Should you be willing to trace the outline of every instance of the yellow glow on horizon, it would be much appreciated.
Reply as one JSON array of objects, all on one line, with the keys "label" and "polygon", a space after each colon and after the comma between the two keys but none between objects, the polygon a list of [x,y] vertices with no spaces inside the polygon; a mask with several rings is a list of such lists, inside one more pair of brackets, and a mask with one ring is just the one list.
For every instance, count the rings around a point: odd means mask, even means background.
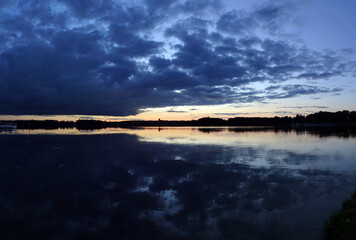
[{"label": "yellow glow on horizon", "polygon": [[[187,106],[170,106],[158,108],[149,108],[141,109],[139,113],[135,115],[123,116],[84,115],[0,115],[0,120],[47,120],[70,121],[75,121],[79,119],[89,119],[107,121],[118,121],[141,120],[153,120],[155,121],[159,119],[164,120],[196,120],[204,117],[221,118],[226,119],[236,117],[272,117],[277,116],[281,117],[288,116],[294,116],[297,114],[309,115],[308,114],[320,111],[340,111],[345,109],[331,108],[317,108],[318,103],[311,104],[305,100],[300,103],[298,108],[289,98],[284,100],[281,100],[277,103],[261,103],[239,104],[207,105],[199,106],[195,105]],[[348,109],[351,111],[354,109]]]}]

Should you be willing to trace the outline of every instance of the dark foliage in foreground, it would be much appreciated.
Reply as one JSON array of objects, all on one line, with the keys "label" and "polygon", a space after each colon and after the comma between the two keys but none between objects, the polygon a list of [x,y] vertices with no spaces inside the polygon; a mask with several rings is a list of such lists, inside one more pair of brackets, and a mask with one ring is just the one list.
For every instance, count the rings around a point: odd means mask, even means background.
[{"label": "dark foliage in foreground", "polygon": [[351,199],[344,202],[341,211],[331,216],[326,224],[324,229],[325,233],[324,240],[351,240],[356,239],[356,191]]},{"label": "dark foliage in foreground", "polygon": [[95,120],[90,120],[64,121],[46,120],[42,121],[30,120],[20,120],[9,122],[7,123],[16,124],[18,129],[47,129],[70,128],[76,128],[80,130],[89,130],[107,128],[127,127],[162,126],[264,126],[287,127],[302,127],[325,126],[356,126],[356,111],[345,111],[331,112],[320,112],[312,114],[306,116],[298,115],[294,117],[274,117],[270,118],[266,117],[237,117],[226,120],[219,118],[213,118],[207,117],[196,120],[184,121],[166,121],[162,120],[154,121],[132,121],[110,122]]}]

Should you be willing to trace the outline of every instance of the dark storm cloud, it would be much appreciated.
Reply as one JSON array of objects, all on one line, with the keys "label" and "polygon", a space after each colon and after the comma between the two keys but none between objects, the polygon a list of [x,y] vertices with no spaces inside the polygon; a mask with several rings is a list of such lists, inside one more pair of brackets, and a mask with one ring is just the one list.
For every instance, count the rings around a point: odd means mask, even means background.
[{"label": "dark storm cloud", "polygon": [[214,113],[214,115],[219,116],[233,116],[241,114],[240,115],[242,114],[240,113]]},{"label": "dark storm cloud", "polygon": [[172,113],[185,113],[188,111],[183,111],[172,109],[168,110],[167,111],[167,112]]},{"label": "dark storm cloud", "polygon": [[163,57],[154,56],[150,58],[149,62],[152,68],[153,67],[155,70],[160,71],[166,69],[171,65],[171,61],[169,59],[161,58]]},{"label": "dark storm cloud", "polygon": [[157,0],[144,0],[143,2],[146,6],[150,12],[155,12],[160,11],[167,12],[167,11],[176,13],[201,13],[203,9],[204,10],[211,10],[218,11],[220,10],[222,6],[221,1],[217,0],[187,0],[183,1],[177,0],[167,0],[163,1]]},{"label": "dark storm cloud", "polygon": [[280,88],[280,86],[274,85],[268,87],[267,86],[266,91],[270,91],[275,90]]},{"label": "dark storm cloud", "polygon": [[301,95],[312,95],[322,93],[337,93],[343,90],[342,88],[327,88],[314,86],[304,85],[294,84],[296,85],[288,85],[281,87],[280,88],[281,92],[273,92],[269,93],[269,96],[266,96],[270,99],[278,99],[289,98]]},{"label": "dark storm cloud", "polygon": [[262,28],[266,31],[273,32],[273,33],[281,26],[281,22],[287,18],[292,5],[295,3],[291,2],[290,1],[289,5],[285,4],[275,4],[268,2],[254,8],[253,10],[248,12],[244,10],[232,10],[225,13],[220,17],[216,23],[217,28],[222,31],[235,34],[241,35],[245,35],[252,32],[255,28]]},{"label": "dark storm cloud", "polygon": [[151,89],[168,90],[183,89],[191,87],[198,85],[197,80],[189,76],[184,72],[167,68],[168,69],[162,69],[157,73],[145,72],[147,73],[142,74],[128,84],[127,87],[134,88]]},{"label": "dark storm cloud", "polygon": [[208,9],[219,10],[222,6],[221,1],[217,0],[187,0],[181,5],[180,9],[181,9],[185,12],[195,12],[193,13],[199,12],[204,9]]},{"label": "dark storm cloud", "polygon": [[272,113],[276,114],[295,114],[295,112],[287,111],[276,111]]},{"label": "dark storm cloud", "polygon": [[314,108],[325,109],[329,107],[326,106],[285,106],[281,107],[278,108],[290,108],[301,109],[310,108]]},{"label": "dark storm cloud", "polygon": [[257,24],[254,19],[250,17],[247,13],[243,12],[238,12],[235,10],[231,10],[233,11],[228,12],[221,16],[219,20],[217,22],[217,28],[220,30],[227,32],[238,34],[242,34],[246,32],[246,30],[250,31],[251,28],[255,28],[256,24]]},{"label": "dark storm cloud", "polygon": [[176,2],[178,1],[176,0],[168,0],[164,1],[158,0],[145,0],[146,5],[147,3],[148,8],[152,9],[165,8],[169,7]]},{"label": "dark storm cloud", "polygon": [[122,115],[137,114],[142,108],[188,105],[261,102],[271,99],[288,98],[301,95],[312,95],[320,93],[339,93],[341,89],[319,87],[301,84],[289,85],[283,87],[269,86],[263,91],[245,87],[250,83],[259,82],[279,84],[287,80],[303,81],[325,79],[343,75],[351,70],[349,62],[330,51],[314,51],[304,46],[262,37],[255,35],[254,29],[263,27],[276,31],[279,27],[277,23],[289,12],[287,5],[265,4],[256,7],[251,11],[242,12],[234,11],[222,12],[221,3],[215,0],[173,0],[167,1],[145,0],[140,3],[120,3],[110,0],[93,1],[67,0],[45,2],[36,0],[26,1],[1,1],[0,6],[0,114],[83,114]]},{"label": "dark storm cloud", "polygon": [[121,56],[130,57],[134,56],[138,57],[152,54],[157,52],[159,47],[160,47],[162,43],[142,38],[138,36],[131,28],[125,25],[111,24],[109,33],[110,35],[110,39],[112,44],[117,44],[117,47],[112,48],[113,54]]},{"label": "dark storm cloud", "polygon": [[81,17],[91,17],[100,15],[107,12],[111,10],[114,4],[115,3],[111,0],[84,0],[86,1],[80,0],[61,0],[57,2],[59,2],[64,3],[76,16]]}]

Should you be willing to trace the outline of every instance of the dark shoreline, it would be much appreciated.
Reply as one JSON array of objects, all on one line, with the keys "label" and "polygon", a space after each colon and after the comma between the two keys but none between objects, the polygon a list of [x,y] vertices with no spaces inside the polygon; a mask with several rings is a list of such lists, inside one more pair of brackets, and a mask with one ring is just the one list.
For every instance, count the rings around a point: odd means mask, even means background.
[{"label": "dark shoreline", "polygon": [[265,117],[240,117],[230,118],[226,120],[219,118],[211,118],[207,117],[196,120],[180,121],[168,121],[164,120],[150,121],[129,121],[111,122],[95,120],[62,121],[50,120],[26,120],[0,121],[0,127],[13,127],[19,129],[66,129],[75,128],[79,130],[91,130],[109,128],[122,128],[145,127],[223,127],[221,126],[230,127],[249,127],[253,126],[260,127],[289,128],[318,128],[323,127],[356,128],[356,111],[346,111],[333,112],[319,112],[305,116],[297,115],[294,117],[273,117],[269,118]]}]

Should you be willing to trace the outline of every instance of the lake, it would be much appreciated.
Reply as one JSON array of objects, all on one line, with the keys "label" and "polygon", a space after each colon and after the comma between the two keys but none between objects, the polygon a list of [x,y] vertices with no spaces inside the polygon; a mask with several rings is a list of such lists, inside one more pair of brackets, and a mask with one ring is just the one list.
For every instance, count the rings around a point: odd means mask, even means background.
[{"label": "lake", "polygon": [[343,201],[351,196],[356,189],[356,135],[347,131],[321,130],[278,130],[266,128],[205,128],[178,127],[172,128],[108,129],[93,131],[80,131],[73,129],[51,130],[21,130],[0,133],[0,239],[175,239],[321,239],[323,226],[329,215],[339,210]]}]

